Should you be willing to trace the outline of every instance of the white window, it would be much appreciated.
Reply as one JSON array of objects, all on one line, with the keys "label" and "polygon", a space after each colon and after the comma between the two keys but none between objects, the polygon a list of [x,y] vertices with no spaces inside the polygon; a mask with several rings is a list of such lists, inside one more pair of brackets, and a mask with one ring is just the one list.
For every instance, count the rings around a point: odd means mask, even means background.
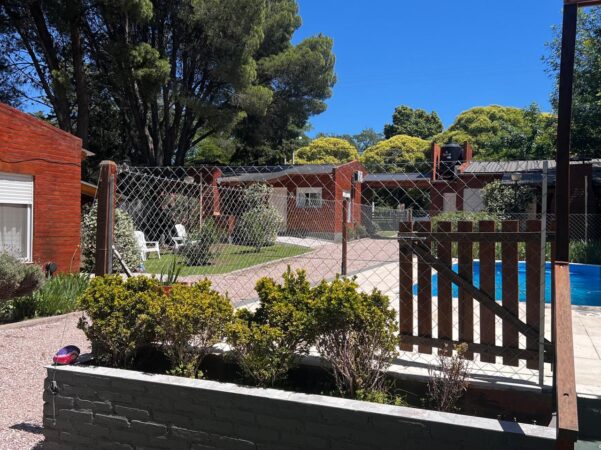
[{"label": "white window", "polygon": [[32,261],[33,209],[33,177],[23,175],[0,173],[0,250],[26,261]]},{"label": "white window", "polygon": [[482,189],[472,188],[465,188],[463,192],[463,211],[469,211],[478,212],[484,210],[484,203],[482,197]]},{"label": "white window", "polygon": [[444,193],[443,196],[443,211],[446,212],[452,212],[456,211],[456,193]]},{"label": "white window", "polygon": [[296,204],[298,208],[320,208],[322,205],[322,188],[312,188],[306,187],[304,188],[297,188],[296,193]]}]

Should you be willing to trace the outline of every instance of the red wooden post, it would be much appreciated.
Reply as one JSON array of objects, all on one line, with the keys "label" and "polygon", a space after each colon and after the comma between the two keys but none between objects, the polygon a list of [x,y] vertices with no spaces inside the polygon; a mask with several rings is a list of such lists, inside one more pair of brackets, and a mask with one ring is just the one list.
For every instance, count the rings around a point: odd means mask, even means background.
[{"label": "red wooden post", "polygon": [[[453,336],[453,318],[452,295],[452,284],[450,280],[439,272],[437,279],[438,284],[437,288],[438,292],[438,338],[452,340]],[[439,260],[450,268],[452,267],[451,241],[442,240],[438,242],[437,255]],[[452,232],[452,226],[450,222],[439,222],[437,228],[436,232]],[[451,353],[444,348],[439,350],[439,353],[447,355]]]},{"label": "red wooden post", "polygon": [[[458,308],[459,332],[459,341],[469,343],[473,342],[473,299],[464,289],[459,288]],[[472,265],[473,259],[473,242],[462,242],[458,244],[458,272],[460,276],[466,280],[471,282],[473,278],[473,269]],[[473,232],[473,223],[470,221],[458,221],[458,232]],[[465,354],[466,359],[473,359],[473,352],[470,351]]]},{"label": "red wooden post", "polygon": [[[418,322],[418,336],[425,338],[432,338],[432,270],[430,265],[418,259],[418,302],[417,306]],[[431,232],[431,222],[416,222],[416,226],[415,230],[421,232]],[[427,345],[419,345],[418,352],[432,354],[432,347]],[[431,249],[431,241],[429,240],[424,243],[430,252]]]},{"label": "red wooden post", "polygon": [[348,201],[345,197],[342,204],[342,252],[341,273],[343,276],[347,276],[347,256],[348,232],[348,225],[346,220],[348,212]]},{"label": "red wooden post", "polygon": [[[480,242],[479,247],[480,271],[480,288],[491,297],[495,299],[495,242],[491,240],[492,241]],[[479,307],[480,321],[480,342],[483,344],[495,345],[496,330],[495,329],[495,314],[490,310],[480,303]],[[495,232],[495,221],[486,221],[479,221],[479,232]],[[487,354],[480,354],[481,361],[486,362],[495,363],[497,358],[493,355]]]},{"label": "red wooden post", "polygon": [[[526,244],[526,312],[527,316],[526,321],[528,325],[538,330],[540,327],[540,314],[541,274],[541,264],[540,239],[530,239]],[[526,224],[526,230],[529,232],[541,232],[541,224],[540,220],[528,220]],[[527,349],[537,351],[538,349],[538,340],[528,336],[527,341]],[[539,365],[538,359],[532,359],[527,361],[527,367],[531,369],[537,369]]]},{"label": "red wooden post", "polygon": [[[408,343],[403,343],[402,336],[413,336],[413,254],[409,247],[405,246],[401,240],[399,243],[399,329],[401,341],[399,348],[404,351],[413,351],[413,345]],[[413,222],[399,222],[399,233],[412,233]]]},{"label": "red wooden post", "polygon": [[112,273],[112,253],[114,222],[115,192],[117,165],[111,161],[102,161],[100,165],[99,182],[97,200],[98,201],[97,214],[96,248],[95,269],[95,275],[100,276]]},{"label": "red wooden post", "polygon": [[[518,247],[517,242],[502,242],[502,293],[503,297],[502,301],[503,307],[517,316],[519,316],[519,308],[518,267]],[[503,346],[507,354],[503,358],[503,364],[507,365],[516,366],[519,364],[519,360],[511,351],[519,347],[519,337],[518,332],[512,325],[503,320]],[[502,222],[502,232],[519,232],[519,222],[514,220],[510,220]]]}]

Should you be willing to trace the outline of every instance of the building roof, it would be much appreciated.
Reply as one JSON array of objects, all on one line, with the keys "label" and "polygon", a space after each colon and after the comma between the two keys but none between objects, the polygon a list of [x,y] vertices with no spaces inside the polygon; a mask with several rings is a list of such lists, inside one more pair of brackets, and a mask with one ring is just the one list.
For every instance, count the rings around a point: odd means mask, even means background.
[{"label": "building roof", "polygon": [[[462,173],[493,174],[499,174],[515,172],[531,172],[542,171],[545,160],[524,160],[520,161],[470,161]],[[577,160],[571,161],[571,164],[576,164],[589,163],[595,166],[601,166],[601,159],[592,159],[587,161],[586,160],[580,161]],[[556,160],[546,160],[549,170],[555,170],[556,164]]]},{"label": "building roof", "polygon": [[411,172],[404,172],[400,173],[370,173],[364,176],[364,181],[369,182],[408,181],[421,180],[425,180],[430,179],[430,175],[426,174]]},{"label": "building roof", "polygon": [[[249,182],[270,181],[284,176],[305,175],[315,175],[330,174],[338,166],[331,164],[306,164],[308,165],[284,166],[274,167],[267,171],[258,172],[244,172],[238,171],[232,175],[224,173],[220,181],[223,183],[240,183]],[[247,170],[257,170],[256,168],[252,169]]]}]

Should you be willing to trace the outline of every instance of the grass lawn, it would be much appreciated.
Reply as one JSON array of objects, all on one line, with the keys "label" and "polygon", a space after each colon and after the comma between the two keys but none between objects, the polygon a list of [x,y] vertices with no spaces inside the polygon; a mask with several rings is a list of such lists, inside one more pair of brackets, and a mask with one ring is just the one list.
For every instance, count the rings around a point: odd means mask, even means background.
[{"label": "grass lawn", "polygon": [[[211,264],[204,266],[187,266],[183,265],[179,276],[198,275],[208,275],[228,273],[233,271],[276,260],[295,256],[303,254],[311,250],[311,248],[302,246],[278,243],[270,247],[263,248],[258,252],[252,247],[229,244],[225,244],[216,246],[216,254]],[[148,259],[144,264],[147,273],[153,273],[158,274],[162,272],[166,272],[172,263],[174,258],[178,258],[178,262],[185,264],[185,258],[171,254],[163,254],[160,260],[156,258]]]}]

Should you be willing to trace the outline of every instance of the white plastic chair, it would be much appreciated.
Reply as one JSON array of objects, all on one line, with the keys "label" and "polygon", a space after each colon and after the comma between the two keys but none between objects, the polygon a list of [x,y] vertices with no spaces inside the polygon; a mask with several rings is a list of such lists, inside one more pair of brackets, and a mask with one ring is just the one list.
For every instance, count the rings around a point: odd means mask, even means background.
[{"label": "white plastic chair", "polygon": [[160,258],[160,250],[158,241],[146,241],[145,234],[141,231],[135,231],[135,236],[137,241],[140,248],[141,256],[142,261],[146,261],[148,253],[157,253],[159,260]]},{"label": "white plastic chair", "polygon": [[179,249],[185,242],[187,237],[187,233],[185,228],[183,224],[176,224],[175,227],[176,232],[176,236],[172,237],[173,243],[174,241],[174,246],[175,250]]}]

